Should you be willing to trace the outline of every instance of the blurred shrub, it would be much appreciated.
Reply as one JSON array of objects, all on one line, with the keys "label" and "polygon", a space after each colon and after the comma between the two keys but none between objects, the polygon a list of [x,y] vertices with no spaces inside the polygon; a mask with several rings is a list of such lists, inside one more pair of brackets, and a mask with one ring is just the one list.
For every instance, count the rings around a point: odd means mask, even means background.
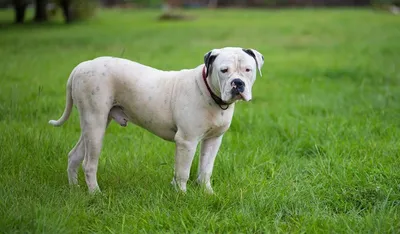
[{"label": "blurred shrub", "polygon": [[91,17],[95,14],[97,6],[98,6],[98,1],[94,0],[72,0],[71,2],[70,9],[72,17],[72,20],[81,20],[86,19]]},{"label": "blurred shrub", "polygon": [[69,23],[74,21],[78,21],[90,18],[91,17],[95,14],[98,5],[98,1],[96,0],[53,0],[53,2],[61,8],[64,17],[66,22]]}]

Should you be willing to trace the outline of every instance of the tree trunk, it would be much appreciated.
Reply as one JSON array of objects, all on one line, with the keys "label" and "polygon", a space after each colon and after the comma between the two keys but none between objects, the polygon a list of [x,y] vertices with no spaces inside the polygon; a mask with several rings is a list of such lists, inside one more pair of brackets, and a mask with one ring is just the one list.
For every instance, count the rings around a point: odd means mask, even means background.
[{"label": "tree trunk", "polygon": [[15,23],[17,23],[19,24],[24,22],[25,15],[25,11],[27,7],[27,4],[21,1],[15,0],[17,1],[13,1],[14,8],[15,12]]},{"label": "tree trunk", "polygon": [[37,22],[42,22],[47,21],[47,10],[46,8],[47,4],[47,0],[35,0],[35,16],[34,20]]},{"label": "tree trunk", "polygon": [[62,0],[60,3],[63,13],[65,21],[67,24],[72,22],[73,19],[71,10],[70,5],[71,5],[71,1],[69,0]]}]

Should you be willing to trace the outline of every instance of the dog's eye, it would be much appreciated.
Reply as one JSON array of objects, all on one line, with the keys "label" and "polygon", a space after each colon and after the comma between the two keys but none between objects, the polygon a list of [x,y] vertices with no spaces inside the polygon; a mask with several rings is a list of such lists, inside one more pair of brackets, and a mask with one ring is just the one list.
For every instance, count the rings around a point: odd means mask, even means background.
[{"label": "dog's eye", "polygon": [[246,68],[246,72],[250,72],[251,70],[252,69]]},{"label": "dog's eye", "polygon": [[224,73],[228,72],[228,69],[226,68],[222,69],[221,68],[221,72]]}]

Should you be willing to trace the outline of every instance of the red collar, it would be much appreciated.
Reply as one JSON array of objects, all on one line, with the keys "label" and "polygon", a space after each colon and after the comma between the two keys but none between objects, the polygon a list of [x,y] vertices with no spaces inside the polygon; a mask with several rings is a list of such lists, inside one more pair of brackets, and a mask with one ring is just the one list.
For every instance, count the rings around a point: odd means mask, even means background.
[{"label": "red collar", "polygon": [[[229,109],[228,108],[230,104],[225,102],[212,91],[207,81],[206,66],[204,66],[202,72],[202,76],[205,84],[211,96],[217,105],[223,110]],[[221,107],[223,106],[227,106],[225,108]]]}]

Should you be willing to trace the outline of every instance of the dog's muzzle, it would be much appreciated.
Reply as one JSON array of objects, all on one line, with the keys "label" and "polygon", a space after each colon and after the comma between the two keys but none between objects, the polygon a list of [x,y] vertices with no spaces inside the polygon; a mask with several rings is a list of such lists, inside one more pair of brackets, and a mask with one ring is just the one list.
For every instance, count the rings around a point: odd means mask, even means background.
[{"label": "dog's muzzle", "polygon": [[238,97],[243,98],[242,95],[245,89],[245,83],[240,79],[234,79],[231,83],[232,88],[231,93],[233,97],[235,97],[240,96]]}]

